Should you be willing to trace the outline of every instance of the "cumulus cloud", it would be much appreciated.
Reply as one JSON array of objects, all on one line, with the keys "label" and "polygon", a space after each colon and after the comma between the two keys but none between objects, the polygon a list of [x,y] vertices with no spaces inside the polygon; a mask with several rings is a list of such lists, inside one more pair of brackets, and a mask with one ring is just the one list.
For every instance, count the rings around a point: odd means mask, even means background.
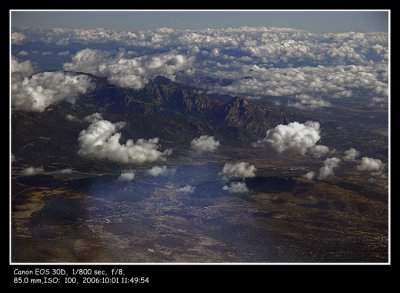
[{"label": "cumulus cloud", "polygon": [[118,176],[118,181],[132,181],[134,179],[135,175],[134,171],[130,170],[126,170],[128,171],[123,171],[119,177]]},{"label": "cumulus cloud", "polygon": [[29,53],[27,51],[23,50],[22,50],[16,55],[23,56],[27,56]]},{"label": "cumulus cloud", "polygon": [[40,112],[44,111],[46,108],[63,100],[73,103],[79,95],[84,94],[92,90],[94,87],[89,77],[85,75],[74,75],[62,72],[43,72],[30,76],[33,71],[31,61],[19,62],[15,59],[12,59],[11,67],[12,75],[12,106],[18,110]]},{"label": "cumulus cloud", "polygon": [[81,121],[80,120],[77,116],[68,114],[67,116],[66,114],[66,119],[70,121],[77,122]]},{"label": "cumulus cloud", "polygon": [[168,167],[164,165],[165,166],[155,166],[148,170],[147,173],[152,176],[155,177],[162,176],[166,176],[174,174],[176,171],[176,169],[174,168],[168,168]]},{"label": "cumulus cloud", "polygon": [[350,149],[344,152],[345,157],[344,155],[343,159],[346,161],[354,161],[360,154],[361,153],[354,148],[350,148]]},{"label": "cumulus cloud", "polygon": [[220,176],[227,180],[231,179],[240,178],[254,177],[256,176],[255,172],[257,168],[253,165],[252,165],[247,162],[241,162],[237,163],[225,163],[223,167],[222,172],[220,172]]},{"label": "cumulus cloud", "polygon": [[89,127],[85,130],[81,131],[78,139],[79,145],[79,155],[90,158],[105,159],[120,163],[137,163],[152,162],[158,160],[162,160],[173,152],[169,149],[162,152],[158,150],[160,147],[158,138],[148,139],[150,140],[138,139],[135,143],[132,139],[128,139],[125,144],[120,144],[121,133],[117,132],[127,124],[123,122],[113,123],[106,120],[98,120],[89,125]]},{"label": "cumulus cloud", "polygon": [[242,182],[232,182],[228,185],[224,185],[222,189],[227,191],[230,193],[245,193],[249,192],[249,190],[246,184]]},{"label": "cumulus cloud", "polygon": [[28,60],[27,61],[19,62],[18,59],[13,56],[12,55],[11,62],[11,71],[13,79],[18,77],[19,79],[30,76],[33,72],[34,71],[32,62]]},{"label": "cumulus cloud", "polygon": [[195,192],[195,187],[194,187],[190,185],[186,185],[182,187],[181,187],[176,190],[178,192],[190,194]]},{"label": "cumulus cloud", "polygon": [[94,123],[98,121],[103,120],[103,118],[101,114],[97,112],[95,113],[94,113],[85,117],[84,120],[85,121],[90,123]]},{"label": "cumulus cloud", "polygon": [[70,54],[71,53],[67,50],[68,51],[62,51],[57,53],[58,56],[69,56]]},{"label": "cumulus cloud", "polygon": [[26,38],[25,34],[24,34],[20,32],[13,32],[11,35],[11,40],[12,44],[21,44]]},{"label": "cumulus cloud", "polygon": [[66,168],[64,169],[63,169],[56,171],[57,173],[64,174],[69,174],[73,173],[73,170],[70,168]]},{"label": "cumulus cloud", "polygon": [[160,75],[168,78],[174,80],[178,72],[190,70],[195,57],[188,57],[175,51],[148,56],[130,57],[123,50],[115,55],[111,55],[111,53],[99,50],[85,49],[73,56],[72,62],[64,64],[64,70],[84,72],[107,78],[109,82],[118,86],[125,88],[139,89],[144,87],[150,79]]},{"label": "cumulus cloud", "polygon": [[320,126],[319,122],[308,121],[304,124],[297,122],[293,122],[286,125],[281,124],[277,126],[273,129],[267,131],[266,137],[253,143],[253,147],[262,147],[266,145],[270,146],[279,153],[282,153],[288,151],[298,154],[304,155],[307,151],[314,147],[320,139]]},{"label": "cumulus cloud", "polygon": [[309,172],[308,172],[302,176],[305,177],[307,179],[311,180],[315,178],[316,175],[315,172],[311,171]]},{"label": "cumulus cloud", "polygon": [[46,72],[33,75],[31,78],[26,78],[20,83],[13,85],[12,98],[13,107],[19,110],[41,112],[51,105],[59,102],[63,100],[73,103],[80,94],[84,94],[93,89],[90,78],[84,75],[70,75],[60,72]]},{"label": "cumulus cloud", "polygon": [[16,161],[16,157],[12,154],[11,155],[11,163],[14,163]]},{"label": "cumulus cloud", "polygon": [[29,167],[27,168],[22,170],[19,174],[22,176],[33,176],[44,172],[44,169],[41,167]]},{"label": "cumulus cloud", "polygon": [[195,151],[200,153],[207,152],[212,152],[216,150],[220,144],[220,142],[216,140],[215,140],[213,136],[203,135],[197,138],[196,138],[191,141],[191,149]]},{"label": "cumulus cloud", "polygon": [[362,157],[360,164],[356,167],[358,171],[359,170],[362,171],[379,172],[383,171],[384,167],[384,165],[382,161],[381,160],[367,157]]},{"label": "cumulus cloud", "polygon": [[316,157],[320,157],[326,155],[330,152],[329,147],[322,145],[315,145],[315,146],[309,149],[309,153],[314,156]]},{"label": "cumulus cloud", "polygon": [[376,103],[380,103],[385,101],[385,99],[381,97],[374,97],[373,96],[372,101]]},{"label": "cumulus cloud", "polygon": [[334,169],[338,168],[341,161],[341,159],[334,157],[330,158],[326,158],[323,164],[323,165],[320,169],[318,179],[324,179],[330,176],[334,175]]},{"label": "cumulus cloud", "polygon": [[323,99],[310,96],[310,95],[305,94],[295,95],[295,102],[291,102],[287,105],[293,107],[300,109],[307,109],[312,110],[324,107],[328,107],[331,106],[331,103]]}]

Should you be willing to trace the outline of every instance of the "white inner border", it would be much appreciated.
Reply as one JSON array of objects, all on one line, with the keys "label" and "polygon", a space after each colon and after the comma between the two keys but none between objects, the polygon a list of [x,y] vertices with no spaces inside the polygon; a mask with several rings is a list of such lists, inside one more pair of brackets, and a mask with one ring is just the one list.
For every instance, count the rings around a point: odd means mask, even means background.
[{"label": "white inner border", "polygon": [[[213,10],[151,10],[149,9],[139,10],[73,10],[69,9],[65,10],[34,10],[16,9],[9,11],[9,61],[10,65],[9,72],[9,147],[10,151],[9,156],[9,264],[12,265],[108,265],[112,266],[119,265],[390,265],[391,263],[391,147],[391,110],[391,89],[390,85],[391,79],[391,17],[391,10],[308,10],[304,10],[300,9],[296,10]],[[12,201],[11,192],[11,154],[12,150],[11,139],[11,66],[12,46],[11,42],[12,26],[12,12],[44,12],[42,11],[53,12],[103,12],[165,12],[250,12],[300,12],[304,11],[315,12],[321,11],[330,12],[365,12],[369,11],[374,12],[388,12],[388,86],[389,90],[388,99],[388,184],[388,262],[384,263],[310,263],[270,263],[266,262],[258,263],[242,263],[238,262],[216,263],[127,263],[93,263],[89,262],[81,263],[24,263],[12,262],[11,257],[11,250],[12,244],[11,240],[12,222],[12,212],[11,205]]]}]

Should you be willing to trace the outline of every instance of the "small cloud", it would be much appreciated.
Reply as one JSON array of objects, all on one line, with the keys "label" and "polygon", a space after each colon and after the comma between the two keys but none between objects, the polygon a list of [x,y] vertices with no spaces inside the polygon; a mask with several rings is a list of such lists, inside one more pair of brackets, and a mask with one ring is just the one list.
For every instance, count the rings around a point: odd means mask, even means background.
[{"label": "small cloud", "polygon": [[228,185],[224,185],[222,189],[227,191],[230,193],[245,193],[249,192],[249,190],[246,184],[247,183],[237,182],[232,182]]},{"label": "small cloud", "polygon": [[190,194],[195,192],[195,187],[194,187],[190,185],[186,185],[182,187],[177,189],[176,191],[179,192],[186,193]]},{"label": "small cloud", "polygon": [[33,176],[44,172],[44,169],[41,167],[28,167],[20,172],[20,175],[23,176]]},{"label": "small cloud", "polygon": [[346,155],[342,158],[346,161],[354,161],[360,154],[361,153],[354,148],[351,148],[343,153]]},{"label": "small cloud", "polygon": [[322,145],[315,145],[315,146],[309,149],[309,153],[314,156],[319,158],[320,157],[329,153],[329,147]]},{"label": "small cloud", "polygon": [[203,135],[198,138],[193,139],[191,142],[191,149],[199,153],[208,152],[212,152],[216,150],[220,144],[220,142],[215,140],[213,136]]},{"label": "small cloud", "polygon": [[23,56],[27,56],[29,53],[27,51],[23,50],[21,51],[16,55]]},{"label": "small cloud", "polygon": [[57,53],[58,56],[69,56],[70,54],[71,53],[67,50],[68,51],[62,51]]},{"label": "small cloud", "polygon": [[157,166],[155,166],[148,170],[147,173],[152,176],[156,177],[161,176],[166,176],[174,174],[176,171],[176,169],[174,168],[170,169],[166,166],[165,165],[161,167]]},{"label": "small cloud", "polygon": [[53,53],[50,51],[45,51],[44,53],[43,51],[41,55],[45,56],[50,55]]},{"label": "small cloud", "polygon": [[13,81],[12,79],[13,84],[19,84],[25,77],[29,77],[34,71],[32,62],[28,60],[21,62],[17,61],[19,60],[13,56],[12,55],[11,64],[11,71],[13,79]]},{"label": "small cloud", "polygon": [[58,171],[57,172],[57,173],[64,174],[70,174],[74,171],[70,168],[65,168],[67,169],[62,169]]},{"label": "small cloud", "polygon": [[299,94],[301,95],[296,95],[295,98],[296,102],[292,103],[289,103],[288,106],[289,106],[304,110],[308,109],[309,110],[313,110],[324,107],[330,107],[331,103],[323,99],[310,96],[311,95],[303,94]]},{"label": "small cloud", "polygon": [[11,34],[11,38],[12,44],[21,44],[26,38],[26,37],[23,33],[19,32],[14,32]]},{"label": "small cloud", "polygon": [[68,114],[67,116],[66,114],[66,119],[70,121],[77,122],[78,122],[81,120],[76,116]]},{"label": "small cloud", "polygon": [[339,164],[342,161],[338,158],[334,157],[330,158],[328,158],[324,161],[324,165],[320,169],[319,175],[318,179],[324,179],[330,176],[334,175],[334,174],[333,170],[337,168],[338,168]]},{"label": "small cloud", "polygon": [[367,157],[363,157],[361,160],[361,163],[355,168],[360,171],[365,171],[376,172],[380,174],[376,174],[376,175],[380,175],[384,168],[384,165],[382,161],[381,160]]},{"label": "small cloud", "polygon": [[122,172],[118,179],[118,181],[132,181],[134,179],[135,175],[134,171],[130,170],[128,170],[123,172]]},{"label": "small cloud", "polygon": [[381,97],[374,97],[373,96],[372,101],[376,103],[381,103],[385,101],[385,99]]},{"label": "small cloud", "polygon": [[11,163],[14,163],[16,160],[15,156],[12,154],[11,155]]},{"label": "small cloud", "polygon": [[305,178],[310,180],[314,179],[316,174],[314,173],[316,172],[311,171],[307,173],[302,176],[305,177]]},{"label": "small cloud", "polygon": [[211,56],[216,57],[220,56],[220,52],[218,48],[213,48],[211,51]]},{"label": "small cloud", "polygon": [[249,163],[245,162],[242,162],[233,164],[229,163],[226,163],[223,168],[222,172],[220,172],[220,175],[226,180],[238,178],[242,178],[241,179],[249,177],[256,177],[255,173],[256,169],[254,165],[250,165]]},{"label": "small cloud", "polygon": [[94,123],[100,120],[103,120],[103,118],[101,114],[97,112],[95,113],[94,113],[90,115],[85,117],[84,120],[85,121],[90,123]]}]

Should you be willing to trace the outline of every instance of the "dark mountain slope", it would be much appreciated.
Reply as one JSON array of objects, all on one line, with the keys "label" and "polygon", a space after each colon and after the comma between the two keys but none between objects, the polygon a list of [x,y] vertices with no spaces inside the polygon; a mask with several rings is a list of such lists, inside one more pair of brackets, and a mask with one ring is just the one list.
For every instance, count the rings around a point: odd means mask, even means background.
[{"label": "dark mountain slope", "polygon": [[[53,106],[41,113],[31,113],[12,110],[12,151],[18,157],[30,157],[33,161],[42,162],[46,157],[48,161],[62,161],[67,163],[71,160],[77,162],[81,160],[77,154],[77,141],[80,131],[87,128],[89,124],[82,119],[95,112],[101,113],[104,118],[112,122],[124,121],[128,124],[121,131],[122,135],[121,142],[129,138],[137,139],[159,137],[163,147],[182,148],[187,149],[192,139],[201,135],[213,135],[223,143],[246,145],[264,136],[266,131],[280,124],[286,124],[292,121],[304,121],[305,118],[279,107],[263,104],[237,97],[226,103],[211,98],[204,94],[199,94],[197,90],[185,86],[162,77],[158,77],[149,83],[141,90],[122,89],[108,83],[105,79],[92,76],[97,85],[95,91],[89,94],[79,97],[74,105],[64,102]],[[78,117],[79,121],[70,121],[65,118],[69,114]]]}]

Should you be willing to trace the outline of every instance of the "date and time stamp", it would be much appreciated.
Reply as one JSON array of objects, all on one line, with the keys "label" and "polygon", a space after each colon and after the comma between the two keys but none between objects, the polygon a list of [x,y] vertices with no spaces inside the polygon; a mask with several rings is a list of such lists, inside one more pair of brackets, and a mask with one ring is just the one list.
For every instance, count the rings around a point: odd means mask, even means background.
[{"label": "date and time stamp", "polygon": [[110,285],[149,285],[151,280],[149,276],[126,274],[123,268],[118,268],[97,269],[87,268],[70,268],[43,268],[27,269],[15,268],[13,271],[13,283],[15,286],[22,285],[54,285],[61,284],[72,285],[97,284],[101,285],[105,284]]}]

